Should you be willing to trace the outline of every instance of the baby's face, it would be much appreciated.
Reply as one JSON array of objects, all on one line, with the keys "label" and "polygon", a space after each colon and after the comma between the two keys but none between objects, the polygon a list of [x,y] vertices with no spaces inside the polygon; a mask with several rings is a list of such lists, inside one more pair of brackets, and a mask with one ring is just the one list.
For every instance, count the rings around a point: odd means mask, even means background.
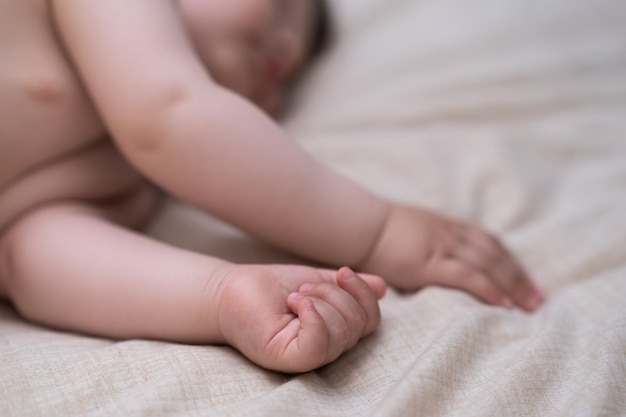
[{"label": "baby's face", "polygon": [[182,14],[201,57],[213,78],[222,85],[247,97],[271,114],[275,114],[280,110],[282,96],[287,84],[306,60],[313,24],[313,0],[180,0]]}]

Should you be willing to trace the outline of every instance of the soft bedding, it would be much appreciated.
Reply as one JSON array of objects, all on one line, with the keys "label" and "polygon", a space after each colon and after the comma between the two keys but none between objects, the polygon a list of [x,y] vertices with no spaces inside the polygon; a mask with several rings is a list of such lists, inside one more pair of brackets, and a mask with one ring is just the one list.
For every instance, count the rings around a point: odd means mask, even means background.
[{"label": "soft bedding", "polygon": [[[482,223],[502,237],[550,295],[547,303],[534,315],[487,306],[461,292],[431,287],[412,295],[390,291],[381,304],[384,317],[379,330],[337,361],[316,372],[291,377],[262,370],[228,347],[188,346],[141,340],[114,341],[55,331],[22,321],[8,304],[0,304],[0,416],[626,416],[626,2],[619,0],[330,0],[338,28],[334,46],[303,79],[284,124],[294,139],[321,161],[381,195],[404,202],[423,205],[461,218]],[[295,260],[180,202],[170,199],[147,232],[174,244],[244,262],[290,262]]]}]

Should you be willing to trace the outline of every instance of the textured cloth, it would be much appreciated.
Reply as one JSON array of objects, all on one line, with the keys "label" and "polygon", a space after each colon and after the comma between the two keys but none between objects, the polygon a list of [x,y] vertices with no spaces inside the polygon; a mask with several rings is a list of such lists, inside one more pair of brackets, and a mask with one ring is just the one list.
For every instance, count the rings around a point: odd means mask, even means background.
[{"label": "textured cloth", "polygon": [[[284,123],[290,134],[319,160],[381,195],[396,200],[426,206],[463,219],[479,222],[502,237],[550,295],[546,304],[533,315],[488,306],[459,291],[433,287],[408,296],[391,291],[381,303],[384,317],[380,329],[334,363],[316,372],[290,377],[261,370],[230,348],[190,346],[144,341],[117,342],[54,331],[23,322],[8,305],[0,305],[0,416],[428,416],[626,416],[626,64],[626,3],[622,0],[330,0],[338,27],[336,43],[304,78]],[[181,246],[243,262],[270,262],[290,258],[173,199],[150,228],[150,234]]]}]

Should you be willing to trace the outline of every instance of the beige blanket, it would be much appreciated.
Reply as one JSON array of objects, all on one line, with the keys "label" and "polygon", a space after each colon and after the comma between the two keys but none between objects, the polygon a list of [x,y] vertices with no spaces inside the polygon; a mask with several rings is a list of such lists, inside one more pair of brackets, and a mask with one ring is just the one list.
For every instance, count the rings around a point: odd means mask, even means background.
[{"label": "beige blanket", "polygon": [[[609,416],[626,415],[626,1],[616,0],[331,0],[339,28],[336,44],[304,80],[285,123],[291,135],[320,160],[378,193],[393,199],[427,206],[461,218],[479,221],[504,238],[549,293],[549,301],[535,315],[489,307],[460,292],[434,287],[409,296],[391,292],[382,302],[384,319],[378,331],[336,362],[314,373],[293,377],[263,371],[229,348],[189,346],[135,340],[118,343],[45,329],[22,321],[9,306],[0,304],[0,416]],[[175,244],[245,262],[273,261],[290,259],[181,203],[171,201],[149,232]]]}]

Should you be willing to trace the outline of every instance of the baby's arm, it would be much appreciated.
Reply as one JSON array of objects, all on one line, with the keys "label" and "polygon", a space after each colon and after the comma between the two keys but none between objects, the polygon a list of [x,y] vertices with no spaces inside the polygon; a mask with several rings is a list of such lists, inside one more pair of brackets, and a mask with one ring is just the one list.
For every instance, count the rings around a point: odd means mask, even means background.
[{"label": "baby's arm", "polygon": [[349,265],[380,274],[394,285],[410,291],[432,283],[464,289],[490,303],[508,305],[514,303],[531,311],[541,302],[541,294],[514,259],[495,238],[483,231],[423,210],[395,205],[378,198],[319,164],[300,149],[267,117],[247,101],[223,89],[213,82],[196,55],[172,4],[168,0],[87,2],[55,0],[53,4],[60,32],[67,48],[114,137],[129,160],[148,177],[172,193],[240,227],[259,238],[304,256],[333,265]]},{"label": "baby's arm", "polygon": [[62,38],[116,141],[130,161],[147,176],[173,194],[214,214],[275,245],[316,260],[337,265],[356,265],[366,257],[384,223],[389,204],[325,168],[300,149],[275,123],[249,102],[214,83],[193,50],[172,4],[165,0],[127,2],[123,0],[100,2],[81,2],[56,0],[54,10]]}]

